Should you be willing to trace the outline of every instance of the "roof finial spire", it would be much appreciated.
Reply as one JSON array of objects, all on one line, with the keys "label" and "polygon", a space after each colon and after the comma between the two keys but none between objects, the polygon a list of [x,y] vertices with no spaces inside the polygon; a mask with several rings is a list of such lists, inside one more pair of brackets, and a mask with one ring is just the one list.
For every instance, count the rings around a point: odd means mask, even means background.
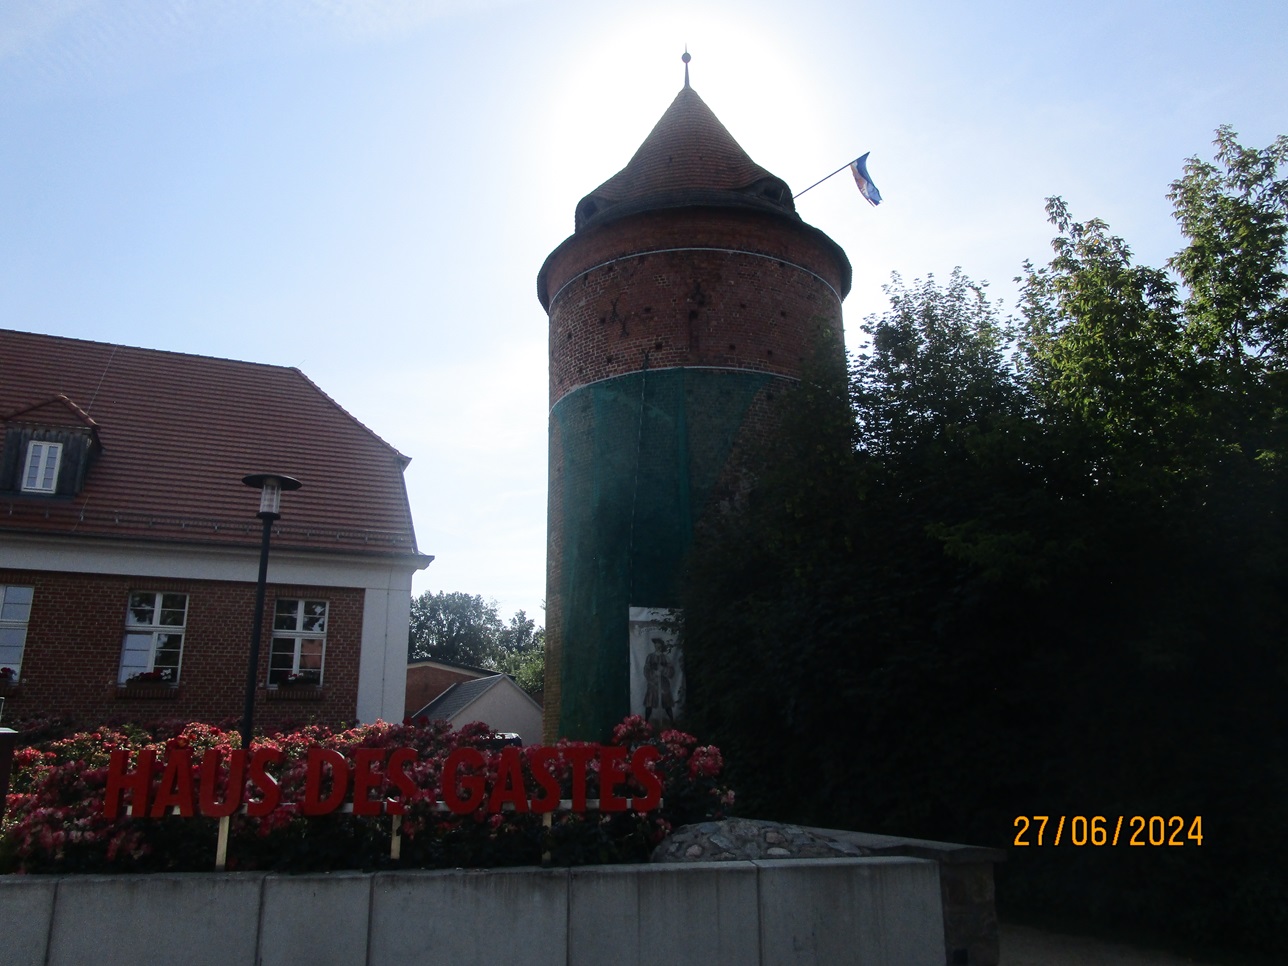
[{"label": "roof finial spire", "polygon": [[691,59],[691,56],[687,50],[687,45],[686,43],[684,52],[681,58],[685,66],[685,71],[684,88],[690,88],[689,75],[689,70],[688,65]]}]

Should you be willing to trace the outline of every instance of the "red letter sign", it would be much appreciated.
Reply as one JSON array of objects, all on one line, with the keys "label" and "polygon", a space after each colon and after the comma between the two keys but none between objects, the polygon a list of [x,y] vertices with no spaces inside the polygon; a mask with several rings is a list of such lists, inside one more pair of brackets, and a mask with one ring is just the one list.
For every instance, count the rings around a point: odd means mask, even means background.
[{"label": "red letter sign", "polygon": [[[343,802],[349,787],[349,762],[339,751],[318,746],[309,748],[305,790],[301,810],[303,815],[310,816],[327,814],[336,810]],[[332,781],[329,794],[323,799],[321,793],[324,763],[330,766]]]},{"label": "red letter sign", "polygon": [[284,752],[274,747],[260,747],[255,749],[250,761],[248,779],[262,792],[262,797],[257,800],[253,799],[247,802],[247,815],[254,817],[262,817],[271,813],[280,803],[280,789],[275,780],[266,772],[267,764],[277,764],[284,760]]},{"label": "red letter sign", "polygon": [[524,813],[528,811],[528,805],[522,770],[522,761],[519,749],[513,746],[502,747],[499,760],[497,780],[489,800],[488,810],[495,813],[502,811],[504,803],[510,803],[516,812]]},{"label": "red letter sign", "polygon": [[538,746],[531,751],[530,763],[533,776],[544,794],[531,800],[531,810],[539,814],[553,812],[558,806],[561,798],[558,780],[550,771],[549,765],[558,758],[558,749],[551,746]]},{"label": "red letter sign", "polygon": [[[453,750],[448,756],[443,771],[442,782],[443,800],[454,814],[467,814],[477,808],[485,798],[485,776],[481,773],[485,766],[485,759],[481,752],[472,748],[465,747]],[[458,776],[461,764],[470,766],[471,773],[464,776]],[[462,788],[467,792],[466,798],[462,798],[460,793]]]},{"label": "red letter sign", "polygon": [[371,789],[380,787],[384,776],[373,767],[384,760],[386,748],[358,747],[354,753],[353,814],[370,816],[381,814],[382,804],[381,800],[371,800],[368,795]]},{"label": "red letter sign", "polygon": [[217,801],[217,793],[222,754],[218,749],[207,749],[203,756],[200,775],[199,808],[203,816],[220,818],[233,815],[240,806],[245,784],[246,762],[246,752],[241,749],[231,750],[229,757],[229,770],[224,802]]},{"label": "red letter sign", "polygon": [[402,747],[394,750],[387,764],[387,773],[391,783],[398,789],[399,799],[386,801],[385,809],[389,815],[401,815],[405,813],[407,805],[412,801],[417,791],[414,780],[404,770],[405,764],[415,762],[418,757],[417,749],[409,747]]},{"label": "red letter sign", "polygon": [[643,786],[644,796],[635,798],[632,804],[634,811],[642,813],[657,808],[661,802],[663,787],[660,777],[651,770],[649,765],[660,758],[660,750],[651,745],[643,745],[636,749],[631,758],[630,770],[635,779]]},{"label": "red letter sign", "polygon": [[140,751],[134,772],[127,772],[130,753],[122,748],[112,751],[110,758],[105,803],[105,818],[117,819],[122,802],[123,791],[130,791],[130,817],[141,817],[147,814],[155,754],[153,748]]},{"label": "red letter sign", "polygon": [[619,746],[604,746],[600,753],[600,811],[605,812],[625,811],[628,804],[625,798],[617,795],[614,789],[626,781],[627,776],[626,769],[627,749]]},{"label": "red letter sign", "polygon": [[191,818],[195,810],[191,752],[189,748],[176,748],[169,750],[164,772],[149,813],[150,817],[155,818],[163,817],[167,809],[177,805],[179,815]]},{"label": "red letter sign", "polygon": [[571,807],[573,812],[585,812],[587,808],[587,765],[596,758],[598,750],[595,746],[572,746],[564,749],[564,755],[570,762],[572,766],[572,792]]}]

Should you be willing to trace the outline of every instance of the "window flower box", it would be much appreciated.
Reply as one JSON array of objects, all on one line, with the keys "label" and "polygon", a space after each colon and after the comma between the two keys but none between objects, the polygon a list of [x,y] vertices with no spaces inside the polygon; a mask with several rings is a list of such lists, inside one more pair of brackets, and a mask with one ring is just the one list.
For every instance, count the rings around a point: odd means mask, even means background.
[{"label": "window flower box", "polygon": [[324,695],[323,687],[311,681],[306,683],[286,683],[280,684],[276,687],[269,687],[266,692],[266,701],[318,701],[323,699]]},{"label": "window flower box", "polygon": [[179,696],[179,685],[165,682],[131,680],[117,687],[117,698],[128,699],[172,700]]}]

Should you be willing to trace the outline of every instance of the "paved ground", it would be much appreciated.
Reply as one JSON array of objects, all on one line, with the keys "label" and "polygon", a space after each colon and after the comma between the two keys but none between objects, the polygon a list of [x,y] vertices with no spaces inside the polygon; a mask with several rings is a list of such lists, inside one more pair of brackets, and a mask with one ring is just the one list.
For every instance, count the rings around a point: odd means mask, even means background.
[{"label": "paved ground", "polygon": [[1214,960],[1190,958],[1172,953],[1153,951],[1128,945],[1084,937],[1055,933],[1024,926],[1004,924],[1000,928],[1001,952],[1001,966],[1223,966]]}]

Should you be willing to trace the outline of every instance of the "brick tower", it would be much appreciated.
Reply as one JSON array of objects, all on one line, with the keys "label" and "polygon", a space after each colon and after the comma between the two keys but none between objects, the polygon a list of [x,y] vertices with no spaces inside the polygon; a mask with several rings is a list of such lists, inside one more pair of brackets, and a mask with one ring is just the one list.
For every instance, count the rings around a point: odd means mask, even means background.
[{"label": "brick tower", "polygon": [[576,207],[574,232],[548,256],[538,276],[538,297],[549,315],[550,385],[545,738],[561,736],[601,741],[624,716],[643,707],[661,723],[683,710],[682,650],[659,616],[680,603],[679,576],[698,518],[738,483],[739,452],[771,424],[773,399],[799,379],[803,363],[821,337],[841,351],[841,302],[850,289],[851,267],[839,245],[798,217],[787,184],[752,161],[689,84],[685,85],[624,169],[583,198]]}]

